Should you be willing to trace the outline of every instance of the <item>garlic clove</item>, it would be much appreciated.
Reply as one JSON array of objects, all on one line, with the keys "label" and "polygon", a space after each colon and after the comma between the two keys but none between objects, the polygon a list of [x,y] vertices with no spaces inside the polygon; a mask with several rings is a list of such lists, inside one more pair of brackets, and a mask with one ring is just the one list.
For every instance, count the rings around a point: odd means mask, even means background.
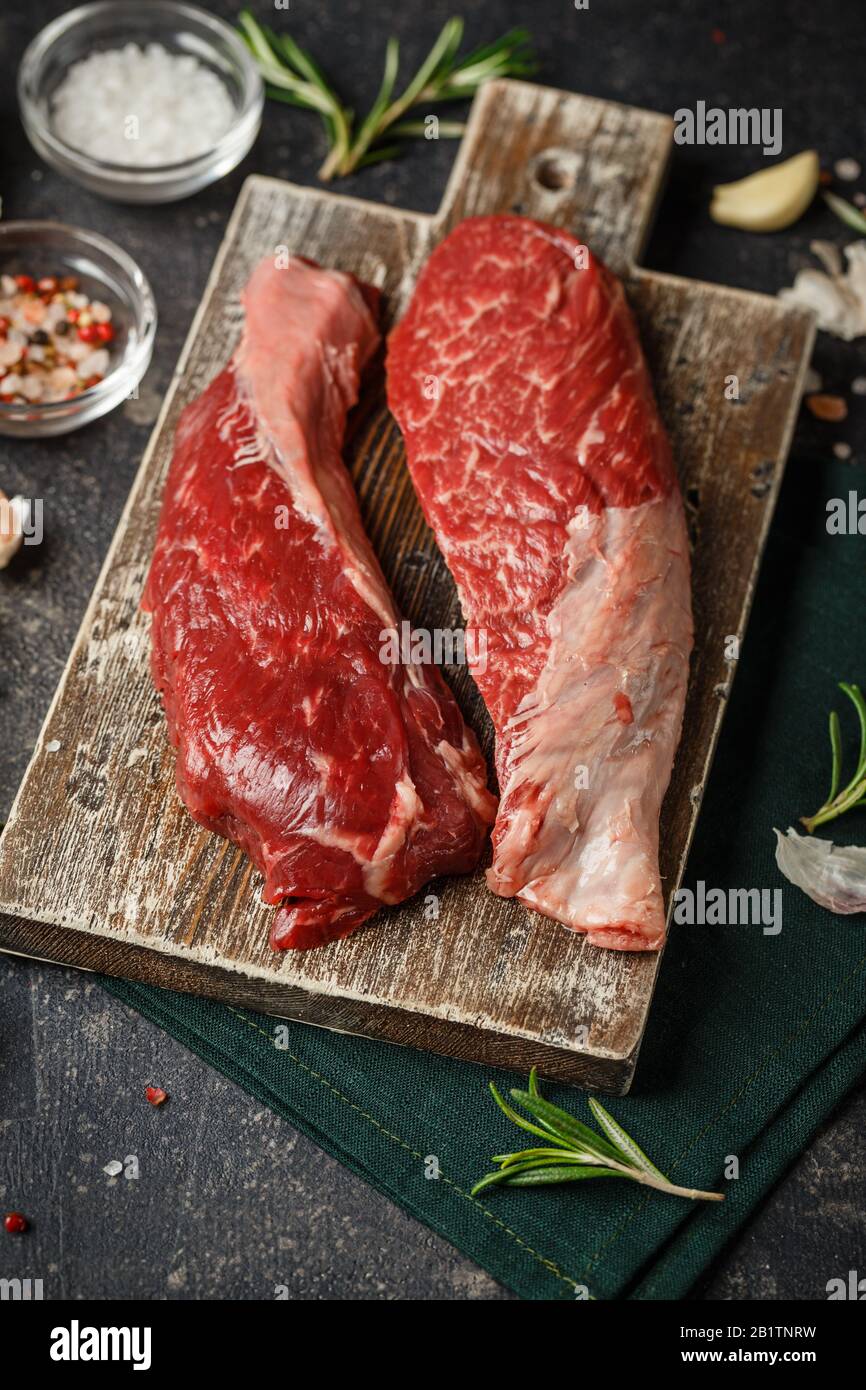
[{"label": "garlic clove", "polygon": [[756,231],[774,231],[788,227],[799,219],[811,203],[818,188],[820,171],[817,151],[810,150],[735,182],[718,186],[713,191],[710,214],[716,223]]},{"label": "garlic clove", "polygon": [[10,500],[0,490],[0,569],[5,568],[20,548],[23,541],[22,499],[18,496]]}]

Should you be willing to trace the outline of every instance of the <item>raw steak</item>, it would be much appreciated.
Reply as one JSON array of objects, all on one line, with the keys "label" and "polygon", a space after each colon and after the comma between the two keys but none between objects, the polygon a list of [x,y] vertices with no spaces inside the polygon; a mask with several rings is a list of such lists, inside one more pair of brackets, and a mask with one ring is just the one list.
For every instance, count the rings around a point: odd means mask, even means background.
[{"label": "raw steak", "polygon": [[405,435],[409,466],[428,521],[456,581],[466,624],[487,634],[486,668],[473,671],[494,723],[500,799],[489,887],[584,933],[596,945],[626,950],[657,948],[665,935],[658,857],[659,814],[681,728],[692,634],[687,536],[678,484],[634,326],[620,283],[569,234],[513,215],[466,220],[432,253],[406,315],[389,339],[388,399]]},{"label": "raw steak", "polygon": [[380,659],[383,629],[398,627],[398,613],[362,527],[355,495],[340,455],[347,412],[356,401],[361,370],[377,347],[376,291],[294,257],[280,269],[271,259],[257,266],[245,293],[246,327],[236,358],[181,416],[143,607],[152,612],[152,673],[163,700],[174,748],[178,792],[195,820],[241,845],[265,877],[264,900],[279,905],[270,936],[273,947],[307,948],[349,933],[385,903],[399,903],[436,874],[468,871],[476,865],[495,807],[480,752],[439,672],[419,665],[385,665]]}]

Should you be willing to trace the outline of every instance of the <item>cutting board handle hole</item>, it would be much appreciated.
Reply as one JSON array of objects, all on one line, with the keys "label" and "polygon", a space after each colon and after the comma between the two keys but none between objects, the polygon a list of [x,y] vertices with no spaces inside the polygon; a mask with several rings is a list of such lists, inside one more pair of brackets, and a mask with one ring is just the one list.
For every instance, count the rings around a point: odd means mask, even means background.
[{"label": "cutting board handle hole", "polygon": [[581,162],[580,156],[566,150],[550,149],[540,153],[536,158],[532,172],[535,183],[548,192],[563,192],[574,188]]}]

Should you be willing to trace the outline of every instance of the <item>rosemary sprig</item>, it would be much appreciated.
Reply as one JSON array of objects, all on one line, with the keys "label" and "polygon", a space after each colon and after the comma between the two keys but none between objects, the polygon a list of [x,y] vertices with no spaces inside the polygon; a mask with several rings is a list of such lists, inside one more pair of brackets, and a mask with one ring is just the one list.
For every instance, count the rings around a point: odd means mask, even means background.
[{"label": "rosemary sprig", "polygon": [[490,1089],[496,1102],[507,1118],[524,1130],[544,1140],[544,1146],[492,1157],[498,1169],[482,1177],[471,1190],[473,1196],[491,1186],[526,1187],[568,1182],[597,1177],[623,1177],[671,1195],[713,1201],[724,1201],[724,1194],[696,1190],[672,1184],[647,1157],[632,1138],[594,1097],[589,1097],[590,1108],[603,1133],[599,1133],[543,1098],[538,1090],[537,1073],[533,1067],[527,1091],[512,1089],[510,1095],[533,1119],[528,1120],[507,1103],[491,1082]]},{"label": "rosemary sprig", "polygon": [[845,199],[828,191],[823,194],[824,200],[830,208],[843,222],[862,235],[866,235],[866,216],[856,207]]},{"label": "rosemary sprig", "polygon": [[835,710],[829,715],[829,733],[831,748],[831,781],[829,794],[825,802],[813,816],[801,818],[801,822],[810,834],[818,827],[834,819],[855,807],[866,805],[866,700],[857,685],[840,682],[839,687],[849,698],[855,706],[860,724],[860,745],[858,761],[854,775],[844,789],[839,790],[841,775],[841,733],[839,717]]},{"label": "rosemary sprig", "polygon": [[288,35],[279,36],[269,29],[259,24],[249,10],[242,10],[238,18],[241,33],[256,60],[265,82],[267,95],[274,99],[315,111],[320,115],[329,141],[330,151],[319,177],[329,179],[340,161],[346,157],[350,146],[353,113],[343,105],[322,71],[310,56]]},{"label": "rosemary sprig", "polygon": [[[368,151],[387,133],[405,138],[425,135],[423,123],[404,122],[402,118],[414,107],[463,100],[473,95],[484,82],[496,77],[529,75],[537,69],[529,45],[529,35],[525,29],[513,29],[495,43],[477,50],[458,63],[457,56],[464,30],[463,19],[453,18],[446,23],[423,63],[399,98],[392,100],[399,62],[399,43],[393,38],[388,41],[383,79],[377,99],[361,127],[338,171],[342,175],[351,173],[368,162]],[[438,135],[455,136],[463,133],[463,124],[441,122]]]},{"label": "rosemary sprig", "polygon": [[[268,96],[320,113],[331,149],[318,174],[325,181],[400,154],[402,140],[426,136],[425,122],[402,119],[414,108],[468,99],[491,78],[529,76],[537,69],[526,29],[514,28],[492,44],[480,48],[458,61],[457,55],[463,35],[463,19],[448,20],[420,68],[399,97],[393,97],[399,70],[399,43],[394,37],[387,42],[382,82],[372,107],[354,134],[352,112],[343,106],[321,69],[295,41],[261,26],[248,10],[243,10],[238,23],[265,79]],[[448,138],[461,136],[465,128],[461,122],[440,121],[437,135]],[[383,143],[386,136],[398,144]]]}]

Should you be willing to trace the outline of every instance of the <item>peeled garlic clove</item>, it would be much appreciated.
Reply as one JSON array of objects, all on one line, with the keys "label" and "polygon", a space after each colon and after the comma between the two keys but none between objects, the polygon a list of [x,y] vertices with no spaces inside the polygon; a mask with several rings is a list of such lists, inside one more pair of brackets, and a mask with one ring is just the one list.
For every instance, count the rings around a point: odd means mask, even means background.
[{"label": "peeled garlic clove", "polygon": [[0,490],[0,569],[5,568],[22,545],[23,536],[22,499],[18,496],[10,500]]},{"label": "peeled garlic clove", "polygon": [[735,182],[715,187],[709,214],[717,223],[755,231],[774,231],[788,227],[800,218],[814,198],[819,182],[819,162],[817,152],[810,150]]},{"label": "peeled garlic clove", "polygon": [[866,847],[843,847],[813,836],[801,836],[790,827],[784,836],[777,828],[776,862],[783,875],[820,905],[838,914],[866,913]]}]

